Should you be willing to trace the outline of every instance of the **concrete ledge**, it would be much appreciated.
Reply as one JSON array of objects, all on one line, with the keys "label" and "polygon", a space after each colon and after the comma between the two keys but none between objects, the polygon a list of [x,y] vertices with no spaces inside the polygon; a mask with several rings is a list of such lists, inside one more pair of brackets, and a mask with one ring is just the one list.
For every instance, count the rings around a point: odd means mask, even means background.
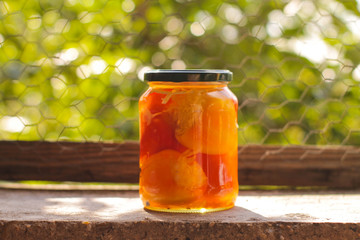
[{"label": "concrete ledge", "polygon": [[138,196],[137,192],[85,191],[37,191],[15,190],[0,190],[0,239],[185,239],[285,239],[360,239],[360,191],[319,192],[281,192],[247,191],[241,192],[235,207],[227,211],[204,214],[170,214],[144,211]]}]

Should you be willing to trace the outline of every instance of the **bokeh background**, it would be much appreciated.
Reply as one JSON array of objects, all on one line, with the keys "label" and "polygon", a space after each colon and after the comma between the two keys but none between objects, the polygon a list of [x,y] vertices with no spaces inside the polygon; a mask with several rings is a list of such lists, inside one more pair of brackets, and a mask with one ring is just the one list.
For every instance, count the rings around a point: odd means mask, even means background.
[{"label": "bokeh background", "polygon": [[235,74],[230,87],[239,99],[239,144],[360,145],[360,1],[313,0],[298,0],[276,1],[258,0],[236,1],[204,0],[151,1],[133,0],[1,0],[0,8],[0,138],[4,140],[88,141],[113,141],[138,140],[138,98],[148,86],[142,80],[145,71],[158,68],[175,69],[195,69],[204,68],[229,69]]}]

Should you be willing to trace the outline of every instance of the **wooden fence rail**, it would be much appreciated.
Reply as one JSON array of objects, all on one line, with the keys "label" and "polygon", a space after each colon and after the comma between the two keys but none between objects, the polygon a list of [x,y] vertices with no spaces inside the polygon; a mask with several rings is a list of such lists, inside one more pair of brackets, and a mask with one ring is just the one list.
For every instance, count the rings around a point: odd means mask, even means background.
[{"label": "wooden fence rail", "polygon": [[[33,142],[17,141],[0,141],[0,180],[38,180],[61,181],[96,182],[108,182],[137,183],[139,175],[138,159],[139,155],[139,142],[110,143],[90,142],[79,143],[75,142],[47,142],[37,141]],[[244,185],[275,185],[298,186],[325,186],[343,188],[360,188],[360,148],[348,146],[283,146],[261,145],[248,145],[239,147],[239,184]]]}]

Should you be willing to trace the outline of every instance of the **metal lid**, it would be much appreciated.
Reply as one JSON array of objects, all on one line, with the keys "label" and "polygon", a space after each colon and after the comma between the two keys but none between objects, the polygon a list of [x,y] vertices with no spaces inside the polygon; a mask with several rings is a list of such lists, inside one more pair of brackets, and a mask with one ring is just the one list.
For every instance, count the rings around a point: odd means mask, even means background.
[{"label": "metal lid", "polygon": [[228,82],[232,80],[232,73],[228,70],[220,70],[206,69],[196,70],[198,69],[190,70],[175,70],[160,69],[156,70],[150,70],[144,74],[144,80],[149,81],[155,81],[178,82],[201,82],[222,81],[226,81]]}]

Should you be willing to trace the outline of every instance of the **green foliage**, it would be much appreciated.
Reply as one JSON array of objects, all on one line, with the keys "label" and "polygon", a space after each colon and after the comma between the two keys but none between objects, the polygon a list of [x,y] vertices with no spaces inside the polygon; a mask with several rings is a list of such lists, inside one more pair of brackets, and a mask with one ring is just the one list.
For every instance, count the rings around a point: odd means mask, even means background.
[{"label": "green foliage", "polygon": [[360,5],[355,1],[326,0],[318,1],[272,1],[252,0],[248,1],[186,0],[169,1],[119,0],[30,0],[24,1],[2,0],[0,6],[0,135],[2,139],[21,140],[35,140],[118,141],[138,139],[138,98],[147,86],[140,80],[145,70],[153,68],[199,68],[230,69],[234,74],[234,79],[230,86],[239,99],[239,144],[259,143],[272,144],[346,144],[359,145],[360,69]]}]

